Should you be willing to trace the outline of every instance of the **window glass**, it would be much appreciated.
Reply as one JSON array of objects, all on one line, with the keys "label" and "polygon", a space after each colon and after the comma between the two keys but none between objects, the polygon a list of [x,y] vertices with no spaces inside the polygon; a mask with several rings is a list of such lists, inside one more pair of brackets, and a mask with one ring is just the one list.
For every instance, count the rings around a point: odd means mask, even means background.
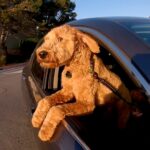
[{"label": "window glass", "polygon": [[64,67],[58,67],[54,69],[48,69],[48,73],[47,76],[48,74],[47,79],[46,90],[46,94],[50,94],[54,93],[60,89],[61,89],[61,74]]},{"label": "window glass", "polygon": [[59,67],[54,69],[46,69],[42,68],[38,62],[37,61],[35,56],[32,67],[32,72],[34,76],[34,77],[39,85],[43,90],[43,92],[47,95],[51,94],[55,92],[61,88],[61,73],[63,69],[63,67]]},{"label": "window glass", "polygon": [[[39,64],[36,59],[35,52],[34,53],[34,58],[31,70],[32,70],[32,72],[35,78],[41,87],[42,87],[44,74],[44,70]],[[38,43],[35,49],[36,50],[44,41],[42,38]]]},{"label": "window glass", "polygon": [[150,46],[150,22],[120,22],[121,25],[125,27],[132,32],[143,41],[149,46]]},{"label": "window glass", "polygon": [[36,59],[36,58],[35,56],[32,67],[32,72],[35,78],[41,87],[42,87],[43,80],[44,74],[44,70],[39,64]]},{"label": "window glass", "polygon": [[[150,47],[150,20],[148,23],[148,21],[146,22],[143,21],[139,22],[120,22],[121,24],[122,25],[132,32],[139,38],[148,46]],[[132,59],[132,63],[134,63],[134,64],[139,70],[142,74],[145,79],[150,83],[150,71],[149,67],[150,61],[150,54],[148,53],[144,54],[138,53],[140,54],[136,54]]]},{"label": "window glass", "polygon": [[[53,90],[53,86],[50,86],[51,81],[53,81],[54,69],[46,69],[41,67],[39,63],[38,63],[36,58],[36,54],[34,52],[34,58],[32,66],[32,69],[31,69],[34,76],[34,77],[42,90],[44,90],[42,91],[46,94],[50,91],[48,90]],[[36,50],[44,41],[42,38],[38,43],[35,49],[35,52]]]},{"label": "window glass", "polygon": [[136,35],[140,37],[144,42],[150,46],[150,24],[142,24],[140,25],[135,25],[130,27],[131,30],[135,33],[136,33]]}]

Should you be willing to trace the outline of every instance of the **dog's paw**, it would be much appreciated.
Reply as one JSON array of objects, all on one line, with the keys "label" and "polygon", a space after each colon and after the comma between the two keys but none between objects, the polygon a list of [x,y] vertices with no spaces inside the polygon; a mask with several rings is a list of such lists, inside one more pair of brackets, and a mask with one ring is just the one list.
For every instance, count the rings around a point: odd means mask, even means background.
[{"label": "dog's paw", "polygon": [[64,119],[65,115],[65,114],[58,105],[56,108],[55,106],[51,108],[47,114],[47,115],[43,123],[39,132],[39,138],[43,141],[50,141],[55,131],[55,130],[60,122]]},{"label": "dog's paw", "polygon": [[33,115],[32,119],[31,123],[32,122],[33,127],[37,127],[36,128],[40,127],[40,126],[44,120],[46,116],[48,111],[49,111],[50,107],[50,106],[47,100],[45,99],[44,99],[39,102],[37,107]]},{"label": "dog's paw", "polygon": [[38,117],[36,117],[34,116],[31,121],[32,122],[32,126],[36,128],[39,128],[40,126],[39,120]]},{"label": "dog's paw", "polygon": [[53,136],[55,130],[55,126],[52,125],[54,124],[50,124],[47,126],[42,126],[41,130],[40,130],[38,135],[41,140],[44,141],[50,141]]}]

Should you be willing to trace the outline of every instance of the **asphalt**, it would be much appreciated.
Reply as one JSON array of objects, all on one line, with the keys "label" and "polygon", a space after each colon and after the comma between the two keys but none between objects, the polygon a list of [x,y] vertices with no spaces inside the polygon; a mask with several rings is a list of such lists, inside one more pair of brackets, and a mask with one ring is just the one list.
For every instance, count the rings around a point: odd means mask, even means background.
[{"label": "asphalt", "polygon": [[23,94],[22,89],[22,78],[21,74],[22,70],[17,69],[13,71],[12,70],[2,71],[0,73],[0,150],[42,150],[46,148],[42,148],[40,141],[37,139],[34,133],[31,123],[31,112],[27,101]]}]

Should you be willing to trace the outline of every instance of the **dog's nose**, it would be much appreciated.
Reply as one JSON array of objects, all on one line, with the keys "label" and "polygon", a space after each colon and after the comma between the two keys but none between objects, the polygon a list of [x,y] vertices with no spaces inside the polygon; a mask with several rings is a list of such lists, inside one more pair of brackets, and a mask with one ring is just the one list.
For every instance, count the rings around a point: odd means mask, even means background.
[{"label": "dog's nose", "polygon": [[48,53],[49,52],[47,52],[43,50],[43,51],[40,52],[39,55],[41,59],[45,59],[47,57]]}]

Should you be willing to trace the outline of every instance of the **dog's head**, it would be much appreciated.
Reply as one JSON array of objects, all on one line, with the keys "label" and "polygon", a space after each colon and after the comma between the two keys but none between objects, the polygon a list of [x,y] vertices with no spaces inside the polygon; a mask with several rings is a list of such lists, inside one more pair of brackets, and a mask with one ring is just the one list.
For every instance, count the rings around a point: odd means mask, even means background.
[{"label": "dog's head", "polygon": [[41,66],[48,68],[53,68],[59,66],[64,65],[70,61],[74,53],[77,49],[78,46],[78,48],[80,47],[79,45],[81,42],[82,40],[82,44],[86,45],[92,52],[97,53],[99,52],[99,47],[97,43],[91,37],[87,35],[68,25],[62,25],[62,26],[54,28],[49,32],[47,34],[44,38],[44,41],[42,45],[36,50],[37,58],[37,59]]}]

